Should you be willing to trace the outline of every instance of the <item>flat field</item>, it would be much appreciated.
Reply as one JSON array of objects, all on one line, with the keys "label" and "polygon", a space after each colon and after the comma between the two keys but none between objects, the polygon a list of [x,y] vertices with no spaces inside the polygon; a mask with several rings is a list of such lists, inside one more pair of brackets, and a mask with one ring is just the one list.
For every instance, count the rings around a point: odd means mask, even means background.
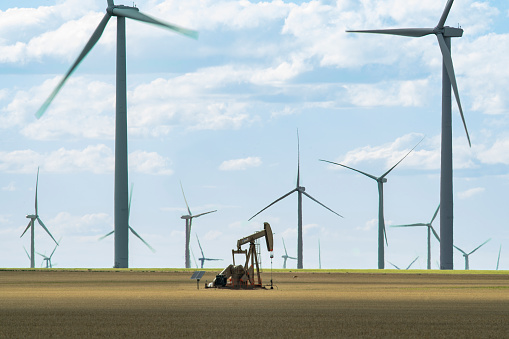
[{"label": "flat field", "polygon": [[[401,273],[393,270],[377,271],[277,271],[273,273],[274,289],[258,290],[220,290],[203,288],[205,280],[211,281],[220,270],[208,270],[200,282],[198,291],[196,281],[190,280],[192,270],[36,270],[0,270],[0,337],[15,338],[44,337],[159,337],[173,338],[190,337],[222,338],[281,337],[285,338],[330,337],[399,337],[500,338],[509,336],[509,272],[433,272],[419,271]],[[270,270],[262,274],[264,284],[270,283]]]}]

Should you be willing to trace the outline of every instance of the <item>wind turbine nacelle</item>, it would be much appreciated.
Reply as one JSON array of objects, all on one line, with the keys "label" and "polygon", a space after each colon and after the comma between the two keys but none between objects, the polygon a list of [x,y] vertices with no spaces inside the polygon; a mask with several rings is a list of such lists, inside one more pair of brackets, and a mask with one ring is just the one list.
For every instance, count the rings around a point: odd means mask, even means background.
[{"label": "wind turbine nacelle", "polygon": [[182,218],[180,219],[186,219],[184,220],[191,219],[191,216],[189,215],[184,215],[180,217]]},{"label": "wind turbine nacelle", "polygon": [[26,218],[31,219],[35,219],[38,217],[35,215],[26,215]]},{"label": "wind turbine nacelle", "polygon": [[299,186],[298,189],[299,192],[305,192],[305,187],[301,186]]},{"label": "wind turbine nacelle", "polygon": [[385,178],[382,178],[382,183],[386,183],[387,182],[387,178],[383,177]]},{"label": "wind turbine nacelle", "polygon": [[445,26],[443,30],[443,36],[446,37],[462,37],[463,33],[463,29],[459,28]]}]

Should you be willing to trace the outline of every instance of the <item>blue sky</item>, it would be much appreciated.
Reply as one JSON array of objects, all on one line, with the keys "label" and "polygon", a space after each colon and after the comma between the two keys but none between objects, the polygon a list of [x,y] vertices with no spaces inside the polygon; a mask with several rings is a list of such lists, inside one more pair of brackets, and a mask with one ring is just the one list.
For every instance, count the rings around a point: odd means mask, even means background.
[{"label": "blue sky", "polygon": [[[309,194],[345,217],[341,219],[308,199],[304,199],[304,268],[318,268],[318,242],[320,238],[323,268],[377,268],[377,190],[375,182],[351,171],[326,165],[317,159],[335,160],[380,176],[425,136],[424,141],[389,175],[385,190],[386,225],[429,221],[439,202],[439,168],[441,89],[441,54],[434,36],[419,38],[347,34],[346,29],[436,26],[446,0],[420,1],[244,1],[177,1],[150,0],[135,2],[143,13],[201,32],[196,41],[150,25],[127,21],[127,66],[130,181],[134,186],[130,225],[158,251],[153,253],[134,237],[130,237],[130,267],[184,267],[184,202],[180,189],[181,180],[193,214],[215,209],[219,212],[194,219],[191,247],[198,258],[197,233],[206,256],[225,259],[219,266],[230,264],[235,241],[262,228],[264,220],[270,222],[275,233],[274,267],[282,267],[282,236],[290,256],[296,256],[297,197],[292,195],[248,222],[249,217],[295,187],[297,168],[297,128],[300,136],[301,183]],[[115,65],[115,18],[111,19],[99,43],[80,66],[39,121],[33,115],[80,52],[104,14],[107,1],[51,0],[0,2],[0,236],[0,267],[26,267],[30,264],[22,248],[31,246],[29,236],[19,238],[27,223],[26,214],[33,213],[36,173],[39,165],[39,214],[56,239],[63,239],[52,260],[60,267],[111,267],[113,263],[113,239],[97,240],[113,228],[113,160]],[[500,269],[508,269],[509,242],[507,196],[509,185],[509,98],[509,69],[506,64],[509,49],[508,1],[455,0],[446,25],[464,28],[464,37],[452,41],[453,62],[472,145],[469,149],[457,108],[453,105],[455,228],[455,244],[468,252],[489,238],[493,239],[470,258],[471,269],[495,269],[500,244],[502,248]],[[419,255],[413,268],[426,268],[426,229],[388,229],[387,260],[404,267]],[[54,247],[42,228],[36,227],[36,251],[49,254]],[[455,268],[464,268],[463,256],[455,250]],[[439,243],[433,242],[433,268],[439,257]],[[269,257],[264,254],[263,265],[269,267]]]}]

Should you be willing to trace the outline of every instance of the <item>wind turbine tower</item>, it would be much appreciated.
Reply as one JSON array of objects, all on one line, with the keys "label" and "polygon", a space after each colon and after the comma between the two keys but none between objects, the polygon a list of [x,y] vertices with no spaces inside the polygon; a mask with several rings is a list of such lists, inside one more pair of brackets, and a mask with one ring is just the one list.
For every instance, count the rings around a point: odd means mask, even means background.
[{"label": "wind turbine tower", "polygon": [[459,28],[444,26],[454,0],[448,0],[448,1],[436,27],[432,28],[412,28],[390,29],[366,30],[347,30],[347,32],[362,33],[370,33],[396,35],[410,37],[421,37],[432,34],[436,35],[443,58],[442,75],[442,123],[441,146],[441,167],[440,190],[440,204],[441,208],[440,219],[440,268],[444,270],[453,270],[453,184],[452,149],[452,114],[451,84],[454,93],[469,144],[471,146],[470,138],[468,132],[460,101],[451,54],[451,37],[462,37],[463,30]]},{"label": "wind turbine tower", "polygon": [[127,139],[127,108],[126,65],[126,30],[125,22],[126,18],[152,24],[169,29],[192,38],[197,38],[197,32],[166,23],[142,13],[137,7],[133,7],[114,4],[113,0],[107,0],[108,7],[106,13],[76,60],[60,82],[36,113],[37,119],[42,116],[69,77],[98,41],[112,15],[117,17],[116,77],[115,152],[114,209],[114,220],[115,227],[114,237],[115,249],[114,268],[129,268],[128,239],[128,162]]},{"label": "wind turbine tower", "polygon": [[26,215],[26,218],[30,219],[29,223],[20,237],[20,238],[26,233],[29,228],[31,229],[31,254],[29,255],[30,261],[30,268],[35,268],[35,243],[34,245],[35,239],[35,219],[39,223],[41,227],[45,230],[54,241],[58,247],[58,243],[46,227],[40,218],[38,214],[38,183],[39,169],[38,167],[36,183],[35,198],[35,214]]},{"label": "wind turbine tower", "polygon": [[385,265],[384,252],[384,237],[386,245],[388,244],[387,240],[384,217],[384,209],[383,202],[384,204],[383,193],[383,184],[387,182],[386,176],[408,156],[420,143],[424,139],[421,139],[407,154],[392,167],[387,171],[379,177],[375,176],[351,167],[338,163],[330,161],[324,160],[319,159],[321,161],[344,167],[352,170],[362,174],[376,181],[378,186],[379,198],[378,221],[379,226],[378,229],[378,269],[384,269]]},{"label": "wind turbine tower", "polygon": [[302,217],[302,196],[304,195],[328,210],[340,217],[343,218],[342,216],[320,202],[311,196],[305,191],[305,187],[300,186],[300,155],[299,136],[297,130],[298,152],[298,160],[297,177],[296,188],[279,198],[274,201],[251,217],[248,221],[252,220],[256,216],[271,206],[295,192],[297,192],[298,196],[298,204],[297,208],[298,220],[298,243],[297,250],[298,254],[297,265],[297,269],[303,269],[303,240]]}]

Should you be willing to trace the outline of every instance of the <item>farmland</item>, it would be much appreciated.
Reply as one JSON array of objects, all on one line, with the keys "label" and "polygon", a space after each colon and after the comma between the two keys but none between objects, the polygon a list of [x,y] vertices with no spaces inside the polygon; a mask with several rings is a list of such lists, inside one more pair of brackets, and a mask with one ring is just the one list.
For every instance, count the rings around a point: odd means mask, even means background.
[{"label": "farmland", "polygon": [[[280,270],[273,273],[274,289],[248,291],[203,289],[205,280],[211,281],[220,270],[207,270],[197,291],[196,281],[189,280],[192,270],[34,270],[0,270],[0,337],[92,337],[111,336],[120,337],[321,337],[330,336],[365,337],[505,337],[509,331],[509,272],[430,272],[422,271],[398,272],[393,270],[377,271],[300,271]],[[265,271],[262,276],[266,285],[270,283],[270,271]]]}]

